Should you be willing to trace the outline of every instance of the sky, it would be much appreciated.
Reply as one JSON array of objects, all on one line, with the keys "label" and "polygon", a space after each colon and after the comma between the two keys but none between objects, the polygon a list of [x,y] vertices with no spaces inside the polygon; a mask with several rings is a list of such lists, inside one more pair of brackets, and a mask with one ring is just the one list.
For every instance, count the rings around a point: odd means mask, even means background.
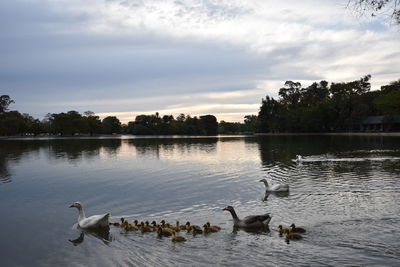
[{"label": "sky", "polygon": [[134,120],[137,115],[143,114],[178,115],[182,113],[194,116],[213,114],[221,121],[243,122],[244,116],[258,113],[263,98],[268,95],[277,98],[279,90],[287,80],[298,81],[307,86],[316,81],[342,82],[355,80],[368,74],[372,75],[372,89],[378,89],[383,85],[400,78],[400,31],[384,16],[375,17],[361,16],[346,6],[347,0],[147,0],[0,0],[0,95],[7,94],[16,102],[9,107],[41,119],[48,113],[56,113],[74,110],[81,112],[91,110],[101,117],[116,116],[124,123]]}]

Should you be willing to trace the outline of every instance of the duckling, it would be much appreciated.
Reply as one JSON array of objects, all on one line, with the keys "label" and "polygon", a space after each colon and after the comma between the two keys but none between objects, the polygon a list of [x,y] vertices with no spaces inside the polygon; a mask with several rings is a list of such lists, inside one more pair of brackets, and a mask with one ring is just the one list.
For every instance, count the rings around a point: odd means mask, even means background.
[{"label": "duckling", "polygon": [[177,232],[179,232],[181,230],[180,226],[179,221],[177,221],[175,226],[171,226],[170,228]]},{"label": "duckling", "polygon": [[135,231],[139,230],[138,227],[134,226],[136,225],[130,224],[126,224],[128,225],[125,225],[124,229],[127,231]]},{"label": "duckling", "polygon": [[200,226],[195,225],[191,225],[190,222],[188,222],[184,225],[186,226],[187,232],[191,232],[192,231],[194,233],[202,233],[202,230]]},{"label": "duckling", "polygon": [[291,229],[290,231],[290,228],[282,227],[284,226],[280,225],[278,227],[280,235],[281,234],[286,233],[290,233]]},{"label": "duckling", "polygon": [[175,242],[183,242],[187,241],[185,237],[177,235],[176,231],[173,231],[172,234],[172,241]]},{"label": "duckling", "polygon": [[287,241],[289,239],[294,240],[298,240],[302,239],[302,236],[300,234],[294,233],[286,233],[286,237]]},{"label": "duckling", "polygon": [[152,230],[150,231],[156,231],[156,228],[149,224],[149,221],[145,221],[145,226],[149,228],[150,229]]},{"label": "duckling", "polygon": [[220,227],[216,225],[211,225],[210,222],[205,223],[209,226],[207,227],[210,228],[214,230],[216,232],[221,230],[221,227]]},{"label": "duckling", "polygon": [[306,231],[305,229],[300,227],[296,227],[294,223],[290,225],[291,229],[290,231],[292,232],[299,233],[305,233]]},{"label": "duckling", "polygon": [[159,237],[166,236],[171,236],[174,231],[170,229],[166,228],[161,228],[163,227],[159,226],[157,228],[157,233]]},{"label": "duckling", "polygon": [[210,227],[207,223],[203,225],[204,229],[204,233],[206,234],[214,232],[218,232],[218,230]]},{"label": "duckling", "polygon": [[160,224],[162,228],[166,227],[166,223],[165,220],[162,220],[160,223]]},{"label": "duckling", "polygon": [[153,231],[152,230],[149,226],[146,226],[144,222],[141,222],[140,225],[140,229],[142,233],[149,232]]},{"label": "duckling", "polygon": [[134,225],[139,228],[140,224],[139,226],[138,220],[134,220]]},{"label": "duckling", "polygon": [[128,221],[126,220],[122,217],[123,218],[120,218],[121,223],[120,226],[122,227],[126,227],[128,225]]},{"label": "duckling", "polygon": [[194,234],[202,234],[203,232],[203,231],[200,227],[196,225],[193,225],[189,228],[191,228],[190,231]]},{"label": "duckling", "polygon": [[186,230],[186,225],[180,225],[179,221],[177,221],[177,227],[179,224],[179,229],[182,230]]},{"label": "duckling", "polygon": [[155,229],[159,226],[156,222],[157,221],[152,221],[151,224]]}]

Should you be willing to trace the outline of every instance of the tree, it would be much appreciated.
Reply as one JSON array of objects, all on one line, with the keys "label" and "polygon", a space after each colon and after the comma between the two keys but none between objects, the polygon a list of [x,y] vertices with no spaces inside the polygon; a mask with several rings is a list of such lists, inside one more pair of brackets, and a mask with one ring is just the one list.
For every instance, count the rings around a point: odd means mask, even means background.
[{"label": "tree", "polygon": [[93,116],[95,116],[95,113],[93,111],[87,110],[89,111],[85,111],[84,114],[83,112],[84,116],[88,117]]},{"label": "tree", "polygon": [[84,120],[86,124],[86,128],[91,136],[95,133],[100,133],[102,128],[102,124],[98,115],[97,117],[93,111],[85,111],[84,113],[85,117],[83,117],[83,121]]},{"label": "tree", "polygon": [[6,112],[8,110],[8,106],[12,103],[15,103],[14,100],[13,100],[7,95],[1,95],[0,98],[0,113]]},{"label": "tree", "polygon": [[378,97],[374,100],[374,104],[376,105],[378,110],[382,112],[383,115],[390,116],[400,116],[400,90],[392,90],[385,94]]},{"label": "tree", "polygon": [[319,82],[319,83],[315,82],[307,88],[301,89],[301,106],[308,107],[314,106],[315,104],[320,103],[327,100],[329,96],[328,83],[329,82],[324,81]]},{"label": "tree", "polygon": [[279,93],[279,95],[282,99],[282,104],[283,104],[289,107],[289,106],[294,107],[299,103],[301,95],[300,91],[301,87],[301,83],[300,82],[286,81],[283,88],[280,88]]},{"label": "tree", "polygon": [[357,13],[362,14],[369,14],[373,17],[380,15],[384,15],[389,14],[390,19],[392,19],[396,24],[400,25],[400,0],[348,0],[348,7],[353,8]]},{"label": "tree", "polygon": [[273,98],[266,95],[266,99],[262,99],[262,104],[260,108],[260,110],[258,114],[258,119],[260,123],[259,125],[259,129],[257,129],[261,132],[270,132],[279,131],[279,129],[278,124],[283,122],[279,120],[279,114],[283,114],[279,112],[281,105],[280,103]]},{"label": "tree", "polygon": [[77,133],[85,133],[88,131],[86,126],[87,126],[82,116],[79,112],[75,111],[69,111],[66,113],[52,114],[50,121],[54,133],[58,133],[62,135],[74,135]]},{"label": "tree", "polygon": [[117,117],[113,116],[108,116],[102,120],[102,124],[103,132],[107,134],[120,133],[121,131],[121,123]]},{"label": "tree", "polygon": [[218,131],[218,123],[216,117],[212,115],[203,115],[205,116],[200,116],[200,122],[199,122],[202,127],[203,133],[207,135],[216,135]]}]

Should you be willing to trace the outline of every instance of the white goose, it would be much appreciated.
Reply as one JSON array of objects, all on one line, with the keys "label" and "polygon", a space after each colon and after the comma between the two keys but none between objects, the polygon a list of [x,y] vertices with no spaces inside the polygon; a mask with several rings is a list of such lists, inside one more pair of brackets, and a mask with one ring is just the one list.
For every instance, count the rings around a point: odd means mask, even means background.
[{"label": "white goose", "polygon": [[83,208],[82,204],[79,202],[74,202],[74,203],[70,205],[70,209],[74,207],[78,209],[79,213],[78,222],[78,224],[80,228],[89,229],[98,228],[109,227],[109,219],[110,213],[108,213],[100,215],[94,215],[86,218]]},{"label": "white goose", "polygon": [[265,178],[258,181],[264,183],[266,188],[266,192],[288,192],[289,190],[289,185],[285,184],[276,184],[269,186],[268,182]]}]

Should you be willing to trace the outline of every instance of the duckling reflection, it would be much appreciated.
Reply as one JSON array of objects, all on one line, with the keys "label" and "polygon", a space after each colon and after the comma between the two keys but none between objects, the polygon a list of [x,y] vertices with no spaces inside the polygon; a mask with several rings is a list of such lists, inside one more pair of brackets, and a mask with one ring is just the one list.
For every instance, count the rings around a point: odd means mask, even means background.
[{"label": "duckling reflection", "polygon": [[267,201],[269,196],[272,195],[278,197],[288,197],[289,195],[289,191],[285,192],[265,192],[265,194],[263,198],[262,197],[262,201]]},{"label": "duckling reflection", "polygon": [[79,237],[75,239],[71,239],[67,240],[69,241],[75,246],[79,245],[79,244],[83,243],[85,234],[86,235],[90,235],[96,238],[101,240],[104,244],[110,244],[108,243],[112,242],[112,237],[110,233],[109,229],[105,228],[106,229],[83,229],[78,227],[78,229],[81,232]]}]

